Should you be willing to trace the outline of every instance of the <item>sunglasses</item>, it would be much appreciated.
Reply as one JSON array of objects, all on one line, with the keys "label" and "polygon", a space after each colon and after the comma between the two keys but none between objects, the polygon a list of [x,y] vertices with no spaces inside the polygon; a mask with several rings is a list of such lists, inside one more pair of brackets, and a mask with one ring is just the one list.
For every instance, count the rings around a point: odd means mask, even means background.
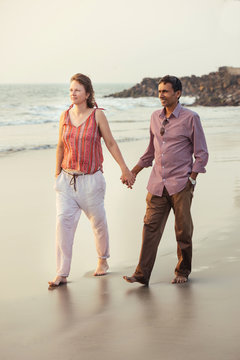
[{"label": "sunglasses", "polygon": [[164,119],[164,121],[162,123],[162,127],[160,129],[160,135],[163,136],[165,132],[165,126],[167,125],[168,121],[168,119]]}]

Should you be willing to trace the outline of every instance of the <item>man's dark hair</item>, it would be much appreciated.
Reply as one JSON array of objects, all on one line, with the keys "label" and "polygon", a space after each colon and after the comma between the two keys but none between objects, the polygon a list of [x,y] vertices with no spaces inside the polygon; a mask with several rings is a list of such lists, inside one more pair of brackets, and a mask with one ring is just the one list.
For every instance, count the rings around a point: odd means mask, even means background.
[{"label": "man's dark hair", "polygon": [[159,84],[162,83],[166,84],[167,83],[171,83],[174,91],[175,92],[179,90],[182,91],[182,84],[180,80],[177,77],[173,76],[168,75],[164,76],[164,77],[160,79]]}]

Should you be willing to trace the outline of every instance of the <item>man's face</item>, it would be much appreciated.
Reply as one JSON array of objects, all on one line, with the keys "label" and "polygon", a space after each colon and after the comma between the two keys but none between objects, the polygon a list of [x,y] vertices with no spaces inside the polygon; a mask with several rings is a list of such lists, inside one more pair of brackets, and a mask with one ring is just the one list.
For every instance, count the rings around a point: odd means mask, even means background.
[{"label": "man's face", "polygon": [[175,92],[173,89],[173,88],[171,83],[165,83],[167,84],[161,83],[160,83],[158,88],[159,90],[159,98],[163,107],[167,107],[167,108],[177,104],[179,98],[181,94],[181,91],[179,90]]}]

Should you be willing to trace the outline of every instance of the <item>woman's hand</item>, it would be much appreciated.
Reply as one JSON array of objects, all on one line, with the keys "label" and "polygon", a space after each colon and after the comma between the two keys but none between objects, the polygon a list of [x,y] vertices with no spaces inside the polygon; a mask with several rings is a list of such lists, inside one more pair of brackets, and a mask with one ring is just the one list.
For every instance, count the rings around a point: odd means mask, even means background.
[{"label": "woman's hand", "polygon": [[121,179],[122,183],[127,185],[127,187],[132,189],[132,187],[135,181],[136,177],[128,168],[127,168],[122,171],[122,175],[120,179]]}]

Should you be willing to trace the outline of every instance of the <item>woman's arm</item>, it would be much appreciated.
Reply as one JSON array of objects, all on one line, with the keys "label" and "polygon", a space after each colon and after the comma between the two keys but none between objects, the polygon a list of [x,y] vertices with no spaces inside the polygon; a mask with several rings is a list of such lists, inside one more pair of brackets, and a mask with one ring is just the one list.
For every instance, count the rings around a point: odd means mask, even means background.
[{"label": "woman's arm", "polygon": [[65,113],[64,111],[61,115],[60,119],[59,128],[59,138],[56,151],[56,164],[55,177],[56,177],[60,174],[62,169],[61,170],[61,165],[63,160],[64,152],[64,144],[62,140],[63,125],[64,121]]},{"label": "woman's arm", "polygon": [[101,110],[97,110],[96,113],[96,120],[101,133],[103,137],[105,143],[109,151],[120,167],[122,172],[122,174],[121,178],[123,182],[127,182],[128,186],[128,187],[132,187],[135,181],[135,176],[131,173],[126,164],[124,160],[120,150],[112,134],[107,120],[105,115]]}]

